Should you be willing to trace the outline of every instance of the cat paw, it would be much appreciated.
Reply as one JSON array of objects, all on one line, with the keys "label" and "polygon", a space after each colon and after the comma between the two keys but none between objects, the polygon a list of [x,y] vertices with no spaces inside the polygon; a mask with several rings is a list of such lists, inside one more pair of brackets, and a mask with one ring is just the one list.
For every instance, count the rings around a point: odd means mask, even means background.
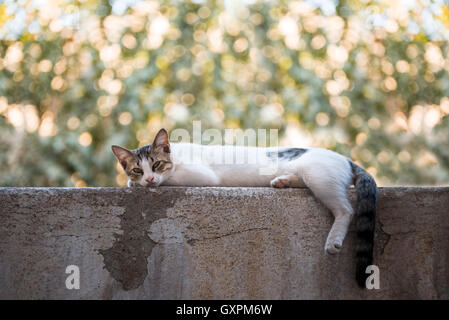
[{"label": "cat paw", "polygon": [[288,179],[285,179],[277,177],[278,178],[273,179],[270,183],[272,187],[277,188],[284,188],[289,187],[289,183]]},{"label": "cat paw", "polygon": [[325,252],[333,255],[339,253],[342,247],[342,242],[338,240],[328,240],[325,245]]}]

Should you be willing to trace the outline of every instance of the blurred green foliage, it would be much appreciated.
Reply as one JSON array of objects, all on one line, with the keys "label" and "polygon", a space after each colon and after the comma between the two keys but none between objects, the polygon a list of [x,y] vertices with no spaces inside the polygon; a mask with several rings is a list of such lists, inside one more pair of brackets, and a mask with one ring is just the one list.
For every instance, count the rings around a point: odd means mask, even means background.
[{"label": "blurred green foliage", "polygon": [[[132,6],[119,13],[113,13],[114,1],[49,2],[48,7],[28,10],[26,25],[39,24],[36,30],[23,29],[16,39],[2,40],[0,46],[0,186],[103,186],[124,185],[126,179],[110,150],[112,143],[134,148],[149,143],[159,127],[191,129],[193,120],[201,120],[202,128],[279,128],[282,145],[315,146],[333,149],[357,161],[371,172],[382,185],[416,184],[425,185],[447,185],[449,180],[449,46],[444,37],[447,33],[449,10],[443,4],[433,11],[431,18],[444,28],[437,37],[423,28],[422,7],[404,8],[396,2],[346,0],[335,2],[334,12],[313,6],[313,1],[254,2],[236,6],[236,2],[202,1],[134,1]],[[15,16],[0,4],[0,28]],[[67,14],[70,10],[72,21],[67,25]]]}]

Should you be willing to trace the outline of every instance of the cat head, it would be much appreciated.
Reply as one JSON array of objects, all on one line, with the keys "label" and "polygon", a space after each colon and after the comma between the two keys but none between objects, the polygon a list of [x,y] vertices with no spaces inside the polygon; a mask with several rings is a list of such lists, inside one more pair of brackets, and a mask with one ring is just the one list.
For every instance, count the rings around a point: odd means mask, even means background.
[{"label": "cat head", "polygon": [[170,146],[168,138],[168,134],[165,129],[161,129],[156,136],[152,144],[151,145],[147,145],[135,150],[131,150],[118,146],[112,146],[112,150],[128,176],[128,186],[135,185],[139,185],[149,187],[155,187],[160,185],[170,174],[174,168],[174,166],[170,156]]}]

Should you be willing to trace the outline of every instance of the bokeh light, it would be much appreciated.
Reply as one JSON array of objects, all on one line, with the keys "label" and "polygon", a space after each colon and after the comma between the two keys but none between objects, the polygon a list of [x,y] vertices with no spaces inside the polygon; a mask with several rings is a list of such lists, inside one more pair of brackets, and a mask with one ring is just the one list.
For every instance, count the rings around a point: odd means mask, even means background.
[{"label": "bokeh light", "polygon": [[61,1],[22,1],[4,0],[0,7],[0,186],[82,186],[126,185],[126,177],[110,151],[110,145],[118,144],[133,148],[149,143],[160,127],[192,129],[192,120],[202,120],[202,128],[263,128],[280,130],[280,145],[327,147],[352,158],[375,176],[380,185],[416,184],[427,185],[447,185],[449,180],[449,55],[449,8],[443,1],[364,0],[356,1],[309,0],[284,2],[264,1],[149,1],[143,0]]}]

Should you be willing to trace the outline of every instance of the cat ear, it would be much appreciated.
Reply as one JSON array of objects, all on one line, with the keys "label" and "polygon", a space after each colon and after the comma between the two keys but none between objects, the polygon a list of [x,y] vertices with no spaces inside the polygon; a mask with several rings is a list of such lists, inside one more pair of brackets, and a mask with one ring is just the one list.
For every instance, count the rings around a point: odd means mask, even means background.
[{"label": "cat ear", "polygon": [[114,145],[111,147],[114,154],[117,158],[124,169],[126,169],[127,163],[129,161],[133,158],[133,153],[129,150],[125,148],[118,146]]},{"label": "cat ear", "polygon": [[163,129],[160,129],[155,138],[153,144],[154,148],[159,148],[159,147],[163,148],[163,151],[167,153],[170,153],[170,146],[168,136],[168,134],[166,130],[162,128]]}]

